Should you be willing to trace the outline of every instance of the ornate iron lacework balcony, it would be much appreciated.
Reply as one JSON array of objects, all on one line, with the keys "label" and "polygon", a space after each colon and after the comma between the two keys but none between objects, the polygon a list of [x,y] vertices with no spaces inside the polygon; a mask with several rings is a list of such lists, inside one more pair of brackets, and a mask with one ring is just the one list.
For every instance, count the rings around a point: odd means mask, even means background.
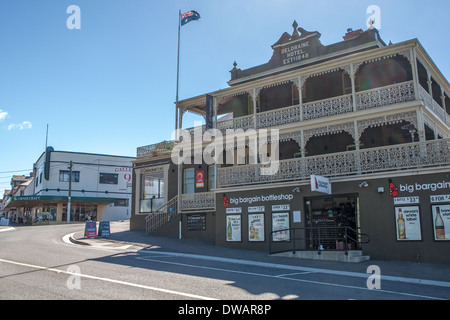
[{"label": "ornate iron lacework balcony", "polygon": [[[318,101],[311,102],[263,112],[256,114],[256,129],[264,128],[292,123],[331,116],[388,105],[406,102],[415,100],[415,95],[413,81],[410,81],[401,83],[358,92],[355,93],[355,107],[353,104],[352,94],[349,94]],[[255,119],[255,115],[248,115],[218,123],[218,129],[224,131],[227,129],[241,129],[245,130],[255,128],[254,123]]]},{"label": "ornate iron lacework balcony", "polygon": [[139,158],[146,157],[150,157],[169,156],[174,146],[175,145],[173,141],[164,141],[162,142],[137,148],[137,157]]},{"label": "ornate iron lacework balcony", "polygon": [[215,196],[214,192],[203,192],[203,193],[181,194],[181,211],[198,211],[215,210]]},{"label": "ornate iron lacework balcony", "polygon": [[450,119],[447,115],[446,117],[446,112],[432,97],[423,87],[419,85],[419,98],[424,101],[424,104],[436,114],[442,120],[448,125],[450,125]]},{"label": "ornate iron lacework balcony", "polygon": [[255,184],[262,184],[278,182],[299,181],[309,181],[310,175],[315,174],[330,177],[338,177],[410,169],[446,166],[450,166],[450,139],[435,140],[374,148],[316,156],[283,160],[279,160],[279,170],[273,175],[261,175],[261,168],[266,167],[261,164],[247,165],[219,168],[217,182],[218,188],[222,188]]}]

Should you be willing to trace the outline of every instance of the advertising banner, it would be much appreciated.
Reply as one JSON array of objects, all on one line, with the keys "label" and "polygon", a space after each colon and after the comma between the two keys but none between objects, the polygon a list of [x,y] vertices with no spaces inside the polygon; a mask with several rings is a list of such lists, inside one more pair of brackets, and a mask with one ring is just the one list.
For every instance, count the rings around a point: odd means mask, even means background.
[{"label": "advertising banner", "polygon": [[432,208],[432,214],[434,234],[434,240],[441,241],[446,240],[450,240],[450,205],[433,205]]},{"label": "advertising banner", "polygon": [[229,215],[227,216],[226,217],[226,240],[232,242],[237,241],[241,241],[241,215]]},{"label": "advertising banner", "polygon": [[420,215],[418,206],[407,206],[403,207],[395,207],[396,234],[397,240],[402,241],[414,241],[421,240],[421,234]]},{"label": "advertising banner", "polygon": [[273,236],[272,240],[275,241],[286,241],[290,240],[290,236],[289,232],[290,231],[285,229],[289,229],[289,212],[285,212],[283,213],[272,213],[272,228]]},{"label": "advertising banner", "polygon": [[264,214],[260,213],[262,214],[252,214],[248,215],[249,223],[249,241],[263,241],[265,240],[264,229]]}]

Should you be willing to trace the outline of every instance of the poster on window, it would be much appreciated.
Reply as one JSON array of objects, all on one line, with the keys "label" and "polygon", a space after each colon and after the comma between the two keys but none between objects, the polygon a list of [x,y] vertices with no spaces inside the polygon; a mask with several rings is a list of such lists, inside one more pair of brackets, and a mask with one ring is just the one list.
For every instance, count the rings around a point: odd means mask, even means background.
[{"label": "poster on window", "polygon": [[407,206],[403,207],[395,207],[396,234],[397,240],[402,241],[412,241],[421,240],[421,231],[419,210],[419,206]]},{"label": "poster on window", "polygon": [[241,241],[241,215],[227,215],[226,218],[226,240],[232,242],[237,241]]},{"label": "poster on window", "polygon": [[249,222],[248,227],[249,225],[249,241],[263,241],[265,240],[264,229],[264,214],[252,214],[248,215]]},{"label": "poster on window", "polygon": [[203,188],[204,186],[204,175],[205,177],[204,171],[197,171],[196,174],[196,188]]},{"label": "poster on window", "polygon": [[272,240],[275,241],[286,241],[290,240],[289,227],[289,212],[284,212],[286,213],[272,213]]},{"label": "poster on window", "polygon": [[450,240],[450,205],[433,205],[432,208],[432,214],[434,234],[434,239],[438,241]]}]

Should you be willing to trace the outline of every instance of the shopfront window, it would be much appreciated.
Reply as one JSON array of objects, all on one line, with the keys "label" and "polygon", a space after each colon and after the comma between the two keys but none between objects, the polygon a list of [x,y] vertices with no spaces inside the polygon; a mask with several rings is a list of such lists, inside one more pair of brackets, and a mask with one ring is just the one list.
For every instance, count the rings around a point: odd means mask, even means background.
[{"label": "shopfront window", "polygon": [[44,206],[41,213],[38,213],[38,220],[43,221],[55,221],[56,219],[56,205],[54,206]]},{"label": "shopfront window", "polygon": [[[93,204],[77,203],[72,203],[71,208],[70,221],[96,221],[97,219],[97,205]],[[67,220],[67,204],[64,204],[63,209],[62,220],[65,221]]]},{"label": "shopfront window", "polygon": [[143,213],[152,212],[156,210],[161,207],[164,203],[164,172],[158,172],[160,173],[144,174],[141,175],[141,183],[140,206],[140,212]]},{"label": "shopfront window", "polygon": [[195,169],[193,168],[191,169],[186,169],[184,170],[183,185],[183,193],[186,194],[194,193],[195,191]]}]

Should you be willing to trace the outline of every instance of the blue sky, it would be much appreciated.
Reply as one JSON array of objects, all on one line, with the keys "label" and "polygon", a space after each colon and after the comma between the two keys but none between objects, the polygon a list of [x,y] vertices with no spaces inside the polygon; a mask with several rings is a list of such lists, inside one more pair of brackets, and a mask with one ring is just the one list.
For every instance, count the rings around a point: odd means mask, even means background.
[{"label": "blue sky", "polygon": [[[176,90],[176,70],[178,11],[197,10],[202,20],[192,22],[182,27],[181,49],[180,100],[227,87],[234,60],[243,69],[266,63],[272,55],[271,45],[277,41],[283,32],[291,32],[294,18],[305,30],[320,31],[324,46],[340,41],[348,28],[366,30],[367,9],[370,4],[381,8],[381,36],[384,41],[397,43],[417,37],[447,79],[450,73],[448,26],[449,0],[420,1],[414,0],[318,0],[314,1],[294,0],[230,0],[226,1],[206,0],[1,0],[0,6],[0,196],[9,185],[12,174],[27,174],[35,162],[44,150],[47,123],[49,127],[48,144],[59,150],[131,156],[135,156],[137,147],[170,139],[174,126],[174,105]],[[69,5],[77,5],[81,11],[81,29],[68,30],[66,23],[71,14],[66,12]],[[195,118],[188,115],[183,118],[184,127],[191,127]]]}]

